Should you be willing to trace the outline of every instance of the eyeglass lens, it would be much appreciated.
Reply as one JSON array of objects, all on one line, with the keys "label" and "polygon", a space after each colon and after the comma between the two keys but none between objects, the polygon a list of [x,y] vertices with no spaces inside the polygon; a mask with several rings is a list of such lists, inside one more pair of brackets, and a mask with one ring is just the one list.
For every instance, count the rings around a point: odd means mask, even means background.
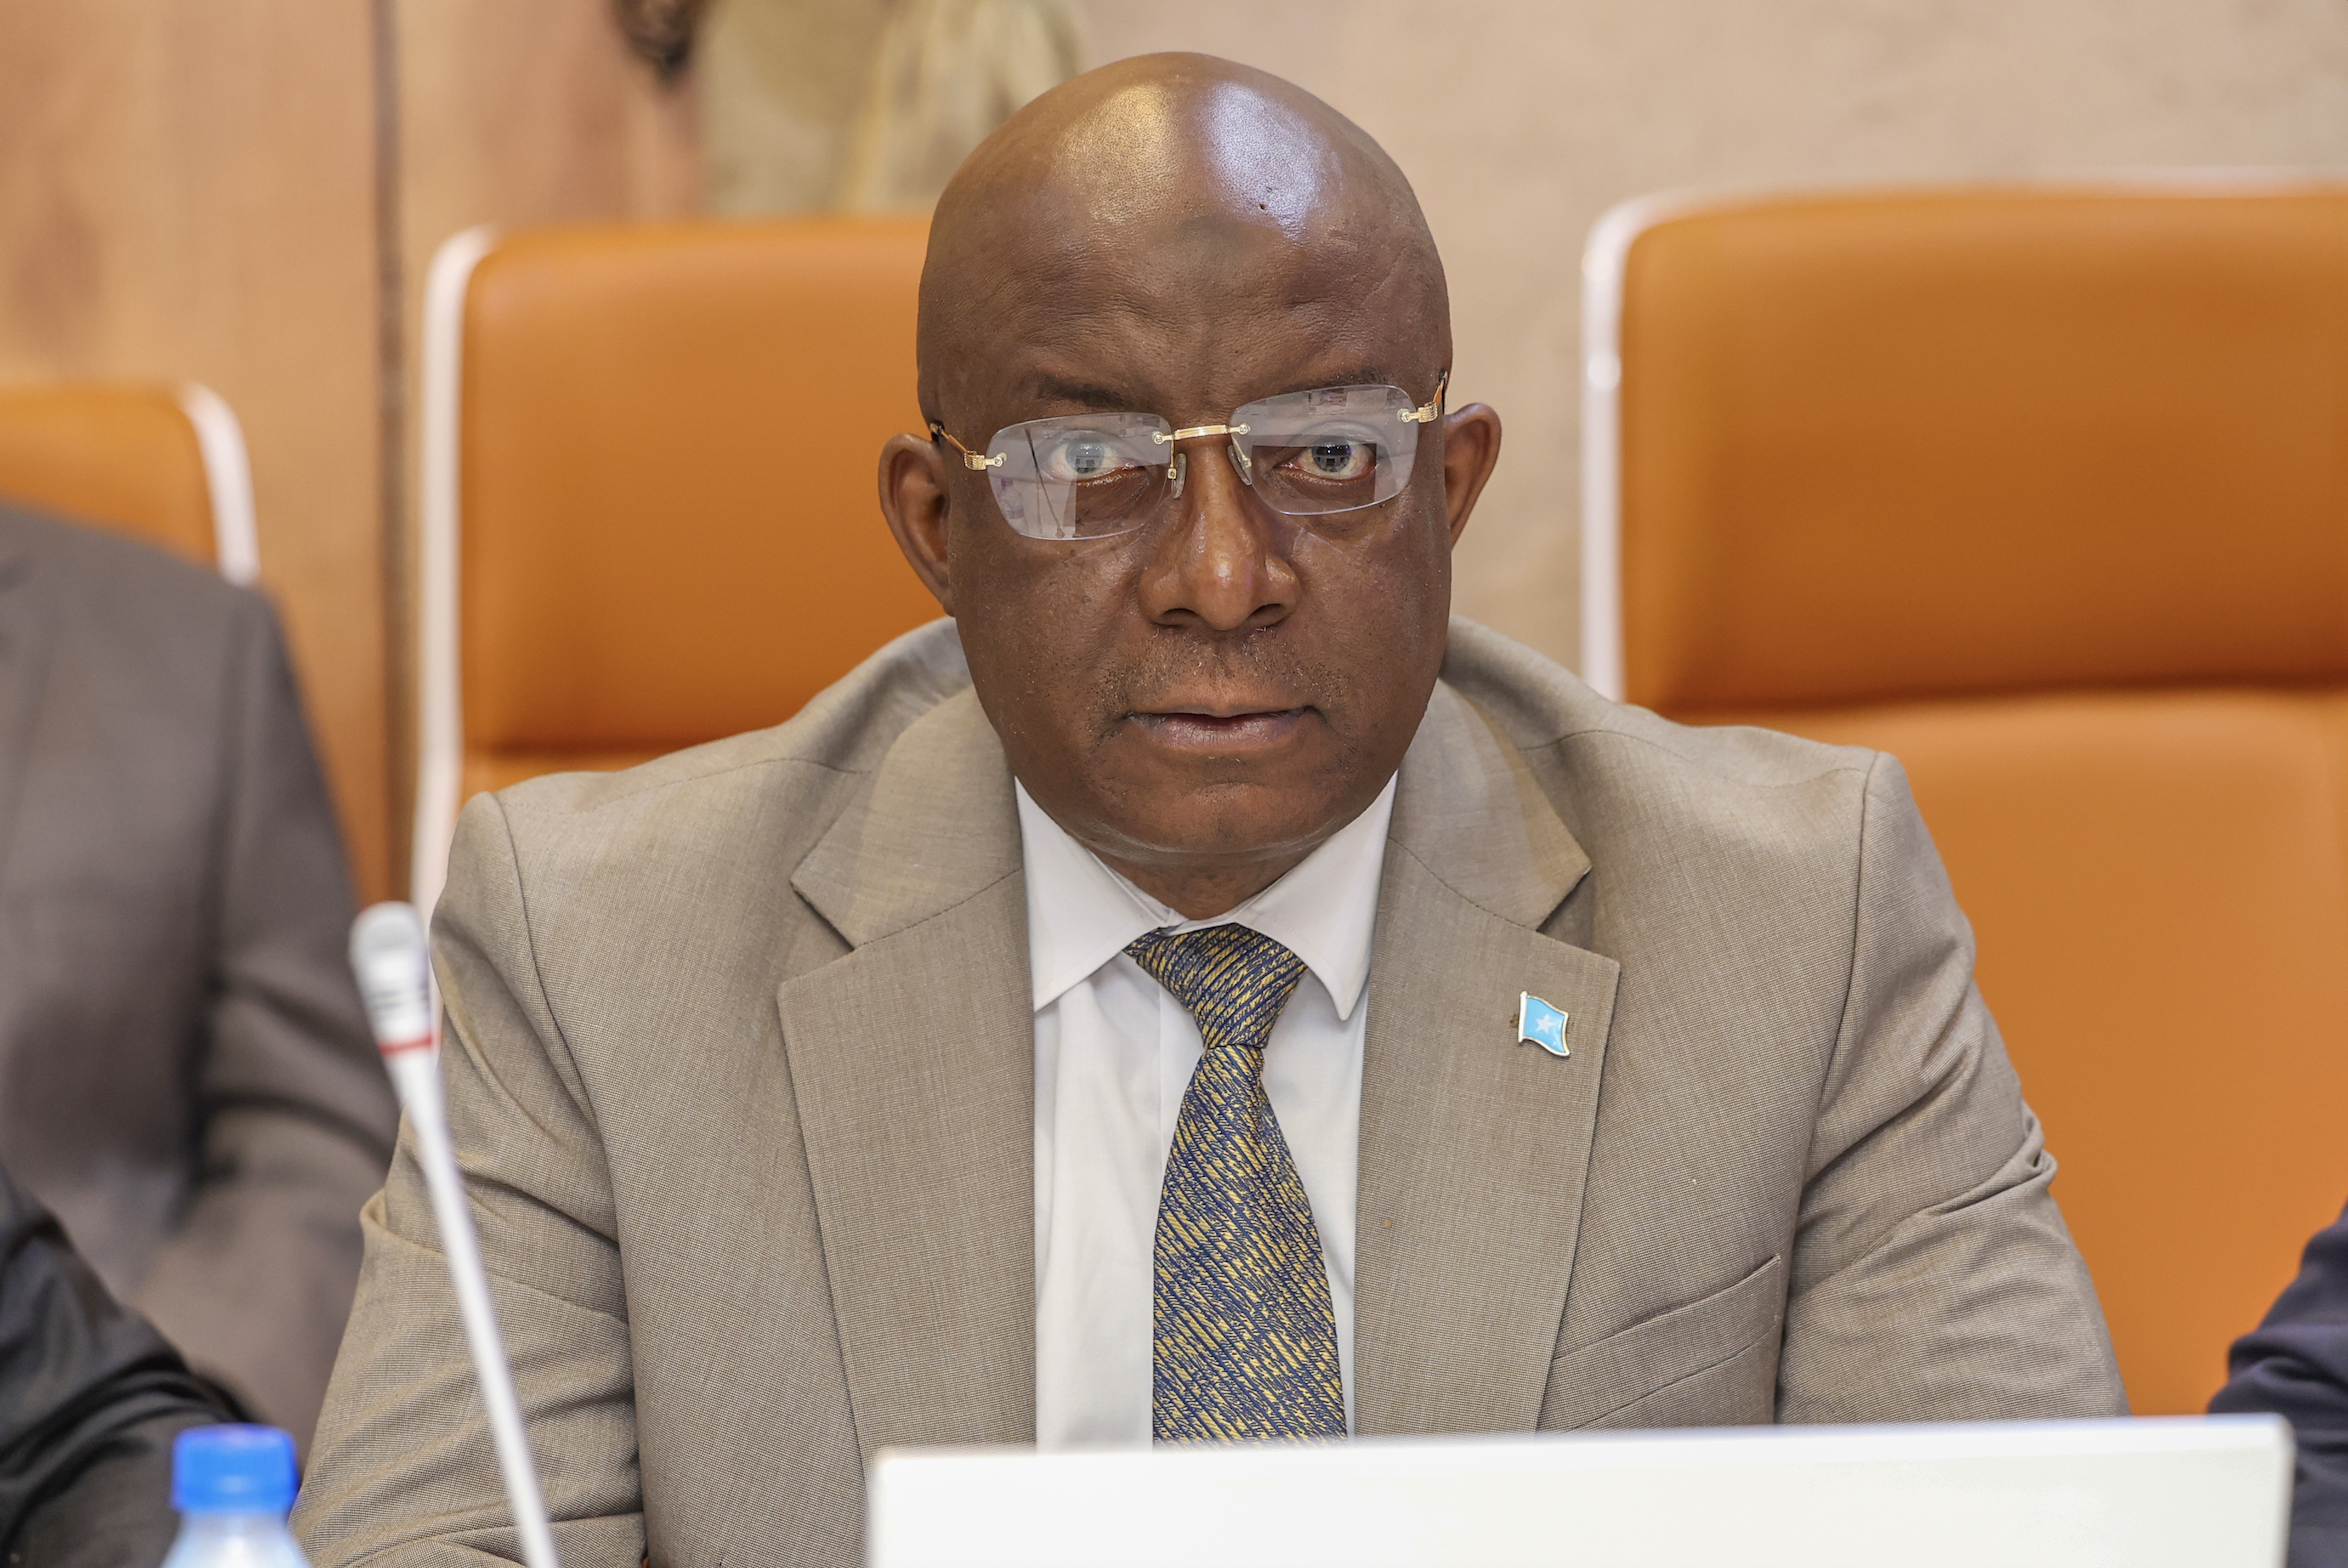
[{"label": "eyeglass lens", "polygon": [[[1170,424],[1154,414],[1107,413],[1055,417],[1005,427],[989,445],[991,485],[999,507],[1012,527],[1026,536],[1050,539],[1100,538],[1141,528],[1181,491]],[[1274,511],[1297,516],[1326,515],[1376,505],[1397,495],[1409,479],[1421,427],[1403,417],[1415,409],[1409,394],[1388,385],[1307,390],[1264,399],[1235,410],[1230,420],[1232,459],[1241,476]]]}]

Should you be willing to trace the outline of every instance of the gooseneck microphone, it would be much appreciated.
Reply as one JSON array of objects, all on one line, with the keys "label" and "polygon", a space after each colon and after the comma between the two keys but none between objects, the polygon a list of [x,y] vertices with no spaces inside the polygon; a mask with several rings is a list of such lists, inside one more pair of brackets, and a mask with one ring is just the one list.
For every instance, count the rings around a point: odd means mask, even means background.
[{"label": "gooseneck microphone", "polygon": [[350,957],[372,1028],[414,1139],[451,1276],[523,1556],[528,1568],[560,1568],[478,1245],[462,1176],[453,1156],[440,1080],[427,939],[415,908],[401,901],[374,904],[359,915],[351,931]]}]

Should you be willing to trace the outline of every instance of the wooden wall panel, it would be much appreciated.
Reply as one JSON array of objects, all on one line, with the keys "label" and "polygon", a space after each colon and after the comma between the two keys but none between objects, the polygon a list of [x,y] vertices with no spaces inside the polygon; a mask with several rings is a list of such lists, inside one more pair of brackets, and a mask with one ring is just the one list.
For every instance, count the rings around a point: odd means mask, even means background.
[{"label": "wooden wall panel", "polygon": [[483,221],[508,226],[679,214],[699,208],[700,168],[690,87],[665,85],[623,46],[604,0],[77,0],[69,6],[0,2],[0,382],[85,378],[198,379],[223,394],[244,423],[253,463],[265,583],[284,615],[363,895],[383,897],[404,882],[407,797],[412,775],[409,610],[417,304],[431,251],[449,234]]},{"label": "wooden wall panel", "polygon": [[216,389],[240,415],[252,454],[264,582],[282,610],[363,893],[379,895],[389,886],[378,397],[375,95],[369,0],[80,0],[58,5],[0,3],[0,379],[194,378]]},{"label": "wooden wall panel", "polygon": [[625,47],[605,0],[380,0],[391,7],[389,74],[397,81],[397,141],[386,161],[396,182],[394,255],[400,277],[397,337],[404,362],[393,380],[400,401],[392,420],[401,457],[389,513],[394,581],[390,584],[392,778],[390,836],[404,883],[413,798],[415,530],[421,299],[431,257],[446,238],[481,223],[503,228],[685,215],[701,209],[703,180],[693,77],[668,84]]},{"label": "wooden wall panel", "polygon": [[690,85],[667,86],[627,50],[603,0],[395,0],[399,95],[401,228],[412,302],[431,252],[449,235],[479,222],[519,225],[675,215],[699,209],[701,183]]}]

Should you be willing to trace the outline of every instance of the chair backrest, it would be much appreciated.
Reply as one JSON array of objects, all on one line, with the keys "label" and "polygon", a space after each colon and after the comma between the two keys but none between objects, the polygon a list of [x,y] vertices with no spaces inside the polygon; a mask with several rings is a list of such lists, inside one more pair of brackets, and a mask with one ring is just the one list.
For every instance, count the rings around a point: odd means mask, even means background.
[{"label": "chair backrest", "polygon": [[920,221],[819,219],[584,228],[495,237],[476,230],[444,246],[427,291],[422,702],[414,893],[426,906],[436,896],[455,807],[465,796],[550,770],[625,766],[669,750],[780,722],[892,637],[938,614],[899,553],[877,509],[876,456],[890,434],[920,431],[913,336],[926,229]]},{"label": "chair backrest", "polygon": [[2108,188],[1975,189],[1644,201],[1608,215],[1586,259],[1585,670],[1601,688],[1687,721],[1756,723],[1899,754],[1978,935],[1980,982],[2062,1167],[2055,1190],[2096,1277],[2137,1409],[2197,1410],[2223,1379],[2223,1353],[2293,1274],[2298,1248],[2348,1197],[2348,611],[2348,189],[2145,184]]},{"label": "chair backrest", "polygon": [[231,581],[250,584],[258,573],[257,545],[249,468],[239,423],[224,401],[205,387],[190,383],[177,386],[64,384],[0,389],[0,498],[119,532],[215,567]]}]

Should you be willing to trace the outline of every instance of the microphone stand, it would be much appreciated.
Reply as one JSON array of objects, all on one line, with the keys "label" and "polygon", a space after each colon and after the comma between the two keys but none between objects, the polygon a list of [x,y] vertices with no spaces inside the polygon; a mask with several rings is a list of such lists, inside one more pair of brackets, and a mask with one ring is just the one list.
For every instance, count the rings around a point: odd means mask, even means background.
[{"label": "microphone stand", "polygon": [[478,1245],[463,1177],[454,1157],[446,1118],[430,984],[429,950],[420,919],[411,904],[388,901],[363,910],[351,930],[351,959],[373,1031],[414,1140],[446,1258],[526,1568],[559,1568],[559,1561]]}]

